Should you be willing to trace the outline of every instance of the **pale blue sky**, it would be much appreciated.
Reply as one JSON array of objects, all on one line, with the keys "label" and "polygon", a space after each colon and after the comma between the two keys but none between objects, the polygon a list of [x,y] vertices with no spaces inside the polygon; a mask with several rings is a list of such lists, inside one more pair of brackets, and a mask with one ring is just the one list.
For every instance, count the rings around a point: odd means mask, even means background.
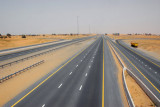
[{"label": "pale blue sky", "polygon": [[80,33],[89,33],[89,24],[91,27],[91,33],[112,33],[116,32],[125,33],[151,33],[160,34],[160,0],[0,0],[0,33],[4,34],[8,33],[15,34],[42,34],[49,33],[47,34],[54,33],[77,33],[77,16],[79,16],[79,21]]}]

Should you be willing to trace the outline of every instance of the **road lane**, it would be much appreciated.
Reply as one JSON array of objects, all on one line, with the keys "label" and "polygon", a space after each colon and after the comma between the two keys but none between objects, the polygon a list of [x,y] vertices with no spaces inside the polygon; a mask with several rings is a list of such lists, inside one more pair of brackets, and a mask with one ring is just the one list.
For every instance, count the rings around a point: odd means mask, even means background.
[{"label": "road lane", "polygon": [[104,77],[104,91],[105,107],[122,107],[124,106],[121,97],[122,99],[121,94],[121,93],[119,89],[118,81],[118,77],[117,72],[118,74],[118,69],[117,67],[114,59],[111,52],[110,51],[109,47],[105,40],[103,41],[105,41],[104,44],[105,44],[104,47],[104,65],[105,63],[104,70],[105,70],[104,75],[105,79]]},{"label": "road lane", "polygon": [[75,39],[71,41],[67,41],[58,43],[45,46],[38,47],[31,49],[24,50],[12,53],[9,53],[4,55],[0,55],[0,61],[2,61],[13,58],[25,55],[32,53],[39,52],[40,51],[49,49],[55,47],[67,44],[79,41],[87,40],[88,39],[93,37],[84,37],[86,38]]},{"label": "road lane", "polygon": [[[43,107],[41,106],[49,107],[108,107],[119,106],[119,107],[123,106],[123,103],[121,97],[117,80],[117,72],[116,65],[113,59],[107,44],[106,45],[105,41],[103,45],[103,38],[99,37],[94,43],[76,57],[66,65],[60,69],[57,73],[52,76],[46,81],[40,85],[33,91],[25,96],[15,104],[15,107]],[[103,82],[102,78],[104,75],[104,87],[103,86]],[[103,99],[104,101],[104,106],[102,105]],[[102,93],[103,91],[102,92],[103,88],[104,88],[104,93]],[[103,59],[104,61],[104,66],[103,63]],[[103,71],[103,67],[104,69],[104,74]]]}]

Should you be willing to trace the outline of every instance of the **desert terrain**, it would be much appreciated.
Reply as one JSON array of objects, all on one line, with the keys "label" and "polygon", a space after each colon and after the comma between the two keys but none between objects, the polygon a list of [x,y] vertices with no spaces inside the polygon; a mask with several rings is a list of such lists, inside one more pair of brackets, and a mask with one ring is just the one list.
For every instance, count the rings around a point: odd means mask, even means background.
[{"label": "desert terrain", "polygon": [[136,49],[138,49],[149,55],[154,57],[159,60],[160,60],[160,36],[153,35],[149,36],[143,35],[121,35],[119,36],[109,35],[109,37],[116,40],[117,39],[123,39],[123,41],[129,45],[130,45],[131,42],[135,42],[138,43],[138,48]]}]

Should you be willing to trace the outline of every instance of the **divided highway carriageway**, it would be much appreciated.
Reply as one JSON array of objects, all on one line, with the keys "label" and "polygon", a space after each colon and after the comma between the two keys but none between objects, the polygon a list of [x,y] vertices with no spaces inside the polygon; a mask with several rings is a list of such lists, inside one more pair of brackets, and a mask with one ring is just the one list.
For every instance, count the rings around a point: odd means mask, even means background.
[{"label": "divided highway carriageway", "polygon": [[4,106],[21,107],[122,107],[127,106],[123,98],[125,97],[120,90],[120,86],[117,78],[118,69],[110,49],[110,45],[114,48],[124,62],[127,68],[131,70],[148,88],[155,97],[159,100],[160,96],[159,92],[160,88],[160,82],[159,65],[152,61],[148,60],[143,56],[137,53],[130,50],[130,48],[123,45],[117,41],[113,41],[107,37],[102,35],[97,38],[91,45],[84,49],[67,61],[48,76],[39,82],[39,84],[32,86],[28,92],[24,92],[16,97]]}]

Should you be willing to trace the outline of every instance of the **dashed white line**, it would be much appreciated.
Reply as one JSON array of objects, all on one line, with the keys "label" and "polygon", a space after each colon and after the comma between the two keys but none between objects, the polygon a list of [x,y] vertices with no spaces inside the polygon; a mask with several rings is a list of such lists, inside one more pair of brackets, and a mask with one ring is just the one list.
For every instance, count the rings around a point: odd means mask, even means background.
[{"label": "dashed white line", "polygon": [[156,72],[155,72],[156,74],[158,73]]},{"label": "dashed white line", "polygon": [[146,64],[145,66],[147,66]]},{"label": "dashed white line", "polygon": [[149,68],[150,70],[152,69],[150,68]]},{"label": "dashed white line", "polygon": [[71,71],[69,75],[73,74],[72,73]]},{"label": "dashed white line", "polygon": [[90,65],[89,68],[91,67]]},{"label": "dashed white line", "polygon": [[59,88],[63,85],[61,83],[58,88]]},{"label": "dashed white line", "polygon": [[43,104],[42,107],[45,107],[45,104]]},{"label": "dashed white line", "polygon": [[142,61],[142,63],[143,63],[143,62]]},{"label": "dashed white line", "polygon": [[78,67],[78,65],[75,66]]},{"label": "dashed white line", "polygon": [[90,61],[93,62],[93,60]]},{"label": "dashed white line", "polygon": [[79,89],[80,91],[82,88],[82,84]]},{"label": "dashed white line", "polygon": [[87,74],[86,72],[85,76],[89,75]]}]

